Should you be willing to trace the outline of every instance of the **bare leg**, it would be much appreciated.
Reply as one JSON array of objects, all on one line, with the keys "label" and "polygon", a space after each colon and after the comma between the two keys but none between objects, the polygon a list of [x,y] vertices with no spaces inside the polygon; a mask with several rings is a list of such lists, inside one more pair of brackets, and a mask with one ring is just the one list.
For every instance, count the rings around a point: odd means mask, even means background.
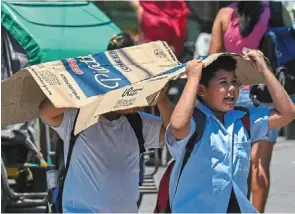
[{"label": "bare leg", "polygon": [[270,163],[272,155],[273,147],[274,143],[267,141],[257,141],[252,145],[251,158],[251,166],[248,183],[252,183],[249,186],[249,191],[251,188],[253,206],[257,209],[258,212],[263,213],[266,205],[268,194],[270,186]]}]

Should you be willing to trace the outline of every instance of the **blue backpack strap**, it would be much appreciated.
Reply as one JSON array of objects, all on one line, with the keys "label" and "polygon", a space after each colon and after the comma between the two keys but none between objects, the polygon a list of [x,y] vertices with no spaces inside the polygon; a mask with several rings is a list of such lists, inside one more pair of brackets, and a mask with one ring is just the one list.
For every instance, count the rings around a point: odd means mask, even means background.
[{"label": "blue backpack strap", "polygon": [[142,119],[139,113],[137,112],[133,114],[127,114],[125,115],[127,119],[135,133],[138,141],[138,143],[140,150],[140,154],[144,153],[146,151],[144,146],[145,140],[144,142],[143,131],[143,126]]},{"label": "blue backpack strap", "polygon": [[69,168],[72,154],[75,143],[80,134],[75,135],[74,132],[74,131],[79,113],[80,111],[80,109],[78,109],[77,113],[74,120],[73,127],[71,132],[71,136],[69,144],[69,148],[66,161],[65,167],[61,172],[59,187],[58,200],[58,204],[59,208],[58,213],[63,213],[62,202],[63,191],[65,179]]}]

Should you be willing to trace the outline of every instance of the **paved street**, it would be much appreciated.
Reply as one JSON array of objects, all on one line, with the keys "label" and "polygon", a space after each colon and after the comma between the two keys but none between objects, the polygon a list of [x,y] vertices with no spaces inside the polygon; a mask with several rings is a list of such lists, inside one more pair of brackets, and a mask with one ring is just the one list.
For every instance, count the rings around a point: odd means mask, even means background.
[{"label": "paved street", "polygon": [[[280,138],[275,146],[271,166],[271,187],[267,204],[265,212],[269,213],[295,213],[295,140],[290,140],[286,141],[284,138]],[[144,195],[142,203],[139,211],[142,213],[152,213],[156,202],[156,195]],[[158,186],[158,184],[162,175],[166,169],[160,168],[158,172],[155,177],[156,182]]]}]

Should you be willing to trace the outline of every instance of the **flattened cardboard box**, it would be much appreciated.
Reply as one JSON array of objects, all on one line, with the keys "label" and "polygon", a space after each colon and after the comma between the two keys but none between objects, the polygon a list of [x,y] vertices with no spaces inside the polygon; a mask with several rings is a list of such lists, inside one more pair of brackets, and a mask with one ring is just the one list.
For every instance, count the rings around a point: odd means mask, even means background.
[{"label": "flattened cardboard box", "polygon": [[[1,124],[4,126],[21,122],[39,117],[39,105],[47,96],[56,107],[81,108],[75,130],[75,134],[98,122],[99,115],[112,111],[144,106],[155,105],[160,91],[171,79],[185,78],[185,68],[186,64],[181,64],[176,58],[165,42],[158,41],[131,47],[90,55],[45,63],[28,67],[18,72],[10,78],[1,82],[2,96],[1,95],[2,114]],[[239,55],[235,54],[229,54],[237,60],[237,68],[236,73],[241,83],[247,85],[263,83],[262,77],[255,71],[250,62]],[[208,65],[222,55],[228,55],[228,53],[223,53],[219,54],[212,54],[203,60],[204,66]]]}]

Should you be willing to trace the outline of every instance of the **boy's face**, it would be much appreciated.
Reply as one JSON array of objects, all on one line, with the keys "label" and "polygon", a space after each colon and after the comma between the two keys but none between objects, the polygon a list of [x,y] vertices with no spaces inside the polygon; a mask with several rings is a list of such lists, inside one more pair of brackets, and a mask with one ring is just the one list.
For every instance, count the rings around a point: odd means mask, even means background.
[{"label": "boy's face", "polygon": [[137,112],[138,108],[133,108],[129,109],[116,111],[116,113],[121,114],[133,114]]},{"label": "boy's face", "polygon": [[239,94],[239,85],[236,77],[234,71],[226,71],[222,69],[216,72],[215,72],[214,76],[209,82],[208,87],[203,86],[205,85],[200,85],[199,92],[198,90],[198,95],[202,98],[205,104],[210,108],[215,111],[221,112],[225,112],[233,109],[234,107]]}]

